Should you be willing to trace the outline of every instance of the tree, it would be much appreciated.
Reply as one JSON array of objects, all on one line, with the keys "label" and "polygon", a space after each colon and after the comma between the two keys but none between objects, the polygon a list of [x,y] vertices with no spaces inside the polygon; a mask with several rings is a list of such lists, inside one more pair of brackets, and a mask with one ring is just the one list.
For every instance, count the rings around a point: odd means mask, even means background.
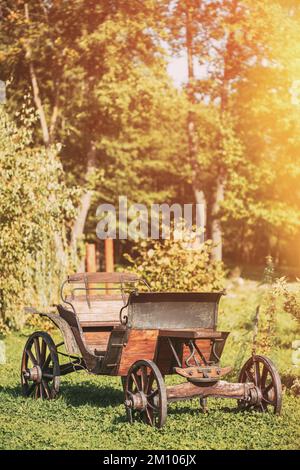
[{"label": "tree", "polygon": [[[77,0],[71,3],[64,0],[52,2],[34,1],[29,4],[10,0],[3,9],[4,27],[2,31],[6,47],[2,51],[2,68],[4,77],[11,81],[8,91],[11,110],[15,109],[20,100],[21,90],[27,90],[30,83],[35,104],[39,114],[43,141],[46,146],[54,140],[63,143],[62,160],[71,184],[77,183],[82,189],[81,197],[78,201],[78,212],[71,234],[72,243],[75,247],[82,236],[95,191],[116,171],[120,178],[121,168],[133,178],[132,166],[142,168],[140,163],[134,163],[137,157],[142,158],[143,148],[149,149],[146,135],[153,127],[146,118],[152,101],[149,85],[160,82],[154,77],[158,77],[163,81],[159,88],[163,94],[172,86],[163,74],[162,50],[155,35],[160,19],[157,10],[157,3],[150,1],[114,2],[107,0],[101,3],[88,0]],[[140,109],[140,115],[135,118],[133,105]],[[135,188],[140,178],[145,181],[144,176],[136,174]],[[140,140],[140,144],[133,142],[137,136]],[[143,125],[140,116],[149,123]],[[145,187],[145,194],[150,190]],[[120,180],[115,186],[121,185]],[[126,180],[123,174],[122,181]]]},{"label": "tree", "polygon": [[23,307],[32,303],[34,298],[38,306],[44,306],[57,300],[60,286],[65,267],[58,263],[53,253],[54,252],[53,233],[63,234],[65,221],[72,217],[73,208],[69,200],[70,195],[64,183],[61,165],[55,154],[55,149],[46,155],[47,151],[44,147],[37,147],[33,146],[31,126],[35,119],[33,109],[21,110],[20,115],[23,125],[18,129],[9,118],[2,104],[0,110],[0,169],[2,181],[0,189],[0,254],[1,258],[0,277],[0,290],[1,294],[0,303],[0,333],[3,325],[14,327],[21,326],[24,320]]}]

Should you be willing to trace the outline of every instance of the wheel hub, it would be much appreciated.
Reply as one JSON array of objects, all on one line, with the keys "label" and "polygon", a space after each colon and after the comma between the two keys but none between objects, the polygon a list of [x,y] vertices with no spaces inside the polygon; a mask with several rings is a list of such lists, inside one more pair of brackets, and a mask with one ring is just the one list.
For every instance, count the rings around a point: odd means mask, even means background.
[{"label": "wheel hub", "polygon": [[42,379],[42,371],[40,366],[39,365],[35,365],[34,367],[29,369],[24,373],[24,377],[29,380],[37,383],[41,383]]},{"label": "wheel hub", "polygon": [[144,411],[147,406],[147,399],[146,395],[142,392],[137,392],[139,393],[130,394],[129,398],[125,402],[125,406],[132,409],[140,411]]},{"label": "wheel hub", "polygon": [[257,405],[261,403],[262,399],[262,395],[261,391],[258,387],[254,386],[249,389],[248,403],[252,405]]}]

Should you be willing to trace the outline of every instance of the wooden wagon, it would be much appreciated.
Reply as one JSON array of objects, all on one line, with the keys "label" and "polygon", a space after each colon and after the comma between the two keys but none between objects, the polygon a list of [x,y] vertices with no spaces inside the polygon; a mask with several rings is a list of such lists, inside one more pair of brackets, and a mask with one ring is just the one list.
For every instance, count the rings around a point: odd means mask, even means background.
[{"label": "wooden wagon", "polygon": [[[46,316],[59,328],[63,340],[56,345],[48,333],[39,331],[32,334],[28,339],[23,352],[21,368],[22,393],[28,397],[53,399],[58,395],[61,376],[82,369],[97,375],[121,376],[123,385],[125,410],[129,421],[141,418],[148,424],[162,428],[167,416],[167,405],[171,402],[199,397],[201,409],[205,410],[207,397],[236,398],[241,409],[254,408],[263,412],[269,408],[278,414],[281,409],[281,383],[279,375],[269,358],[253,354],[240,371],[238,383],[227,382],[223,378],[231,371],[232,367],[221,367],[220,360],[229,332],[217,331],[218,306],[222,293],[194,293],[152,292],[144,280],[132,273],[83,273],[69,276],[61,290],[62,303],[56,306],[57,313],[42,313],[30,308],[29,312]],[[181,384],[166,387],[164,377],[170,374],[176,374],[185,379]]]}]

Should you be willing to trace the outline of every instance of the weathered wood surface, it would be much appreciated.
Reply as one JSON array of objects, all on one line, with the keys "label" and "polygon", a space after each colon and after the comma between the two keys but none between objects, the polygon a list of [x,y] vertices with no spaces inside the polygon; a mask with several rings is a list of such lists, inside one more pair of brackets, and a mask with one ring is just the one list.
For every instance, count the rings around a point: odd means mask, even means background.
[{"label": "weathered wood surface", "polygon": [[135,361],[142,359],[148,359],[152,360],[154,359],[157,342],[158,330],[130,330],[129,333],[128,340],[127,344],[123,347],[121,360],[118,372],[118,375],[126,375],[128,370]]},{"label": "weathered wood surface", "polygon": [[208,338],[221,338],[222,336],[222,332],[215,331],[212,329],[208,329],[210,328],[204,329],[205,328],[201,329],[160,329],[159,332],[159,336],[162,337],[187,338],[185,339]]},{"label": "weathered wood surface", "polygon": [[190,398],[197,397],[212,397],[227,398],[242,399],[246,397],[248,392],[249,388],[253,388],[253,384],[241,383],[231,383],[224,381],[219,381],[214,384],[210,385],[196,384],[189,382],[182,383],[174,386],[167,387],[167,397],[168,401],[178,401]]},{"label": "weathered wood surface", "polygon": [[95,349],[105,351],[107,348],[108,343],[112,328],[108,328],[105,330],[97,328],[93,328],[89,327],[83,329],[83,334],[85,342],[88,347],[93,353]]},{"label": "weathered wood surface", "polygon": [[191,380],[195,379],[195,380],[199,379],[212,378],[218,380],[226,375],[232,371],[232,367],[224,367],[222,368],[217,366],[211,367],[213,366],[208,366],[203,368],[193,367],[181,368],[177,367],[174,369],[176,373],[186,378]]},{"label": "weathered wood surface", "polygon": [[77,273],[68,276],[69,283],[80,283],[84,284],[85,282],[92,283],[122,283],[138,281],[140,277],[133,273],[125,273],[105,272],[107,273],[99,272],[94,273]]},{"label": "weathered wood surface", "polygon": [[116,300],[90,300],[88,303],[87,300],[79,300],[75,299],[70,302],[73,306],[79,319],[79,322],[120,322],[120,311],[123,306],[124,308],[124,303],[122,299]]}]

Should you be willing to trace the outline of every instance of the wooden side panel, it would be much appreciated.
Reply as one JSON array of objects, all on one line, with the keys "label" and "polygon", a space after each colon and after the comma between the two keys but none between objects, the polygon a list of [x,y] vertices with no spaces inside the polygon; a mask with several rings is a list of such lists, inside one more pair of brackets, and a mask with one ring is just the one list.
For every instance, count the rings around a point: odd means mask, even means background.
[{"label": "wooden side panel", "polygon": [[158,330],[131,330],[129,333],[128,342],[123,348],[122,355],[119,368],[118,375],[127,375],[128,370],[135,361],[142,359],[146,359],[153,360],[155,356],[158,334]]},{"label": "wooden side panel", "polygon": [[[167,338],[163,337],[159,337],[158,340],[156,355],[155,361],[160,370],[163,375],[172,374],[173,372],[173,368],[178,366],[171,349]],[[182,341],[177,339],[173,342],[176,351],[180,360],[181,360],[182,356]]]},{"label": "wooden side panel", "polygon": [[83,335],[86,343],[89,349],[94,350],[96,347],[96,349],[105,351],[107,348],[107,346],[111,332],[111,329],[104,330],[99,328],[84,328],[83,331]]}]

